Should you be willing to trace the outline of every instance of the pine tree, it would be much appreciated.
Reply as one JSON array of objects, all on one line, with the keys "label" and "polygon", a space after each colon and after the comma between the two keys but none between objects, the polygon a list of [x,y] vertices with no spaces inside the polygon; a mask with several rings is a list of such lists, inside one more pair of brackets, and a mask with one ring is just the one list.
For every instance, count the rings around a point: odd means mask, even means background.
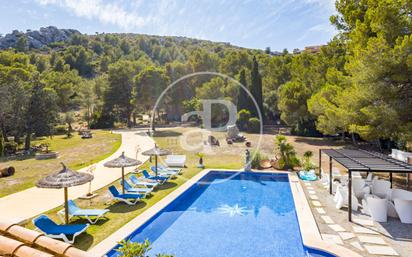
[{"label": "pine tree", "polygon": [[[247,93],[244,88],[239,86],[238,96],[237,103],[237,107],[238,111],[242,110],[243,109],[249,109],[249,104],[250,98],[249,98]],[[248,87],[246,77],[246,70],[244,69],[242,69],[240,73],[239,82],[247,89]]]},{"label": "pine tree", "polygon": [[4,138],[2,133],[0,130],[0,156],[1,158],[4,154]]},{"label": "pine tree", "polygon": [[[253,64],[251,74],[251,85],[250,90],[257,104],[263,119],[264,119],[263,105],[262,86],[262,78],[259,72],[259,66],[255,56],[253,59]],[[258,113],[256,109],[256,107],[253,103],[253,108],[249,109],[253,115],[253,116],[258,117]]]}]

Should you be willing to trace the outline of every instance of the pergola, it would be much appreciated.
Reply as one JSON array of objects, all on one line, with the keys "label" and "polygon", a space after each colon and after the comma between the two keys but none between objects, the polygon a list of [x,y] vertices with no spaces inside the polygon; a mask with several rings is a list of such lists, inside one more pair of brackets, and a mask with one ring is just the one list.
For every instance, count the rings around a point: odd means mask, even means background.
[{"label": "pergola", "polygon": [[412,173],[412,165],[406,163],[395,159],[383,154],[359,149],[319,149],[319,170],[321,170],[321,165],[322,161],[321,157],[323,153],[329,156],[329,191],[332,195],[332,161],[334,160],[348,170],[348,217],[349,221],[352,221],[352,172],[381,172],[390,174],[390,181],[392,186],[392,173]]}]

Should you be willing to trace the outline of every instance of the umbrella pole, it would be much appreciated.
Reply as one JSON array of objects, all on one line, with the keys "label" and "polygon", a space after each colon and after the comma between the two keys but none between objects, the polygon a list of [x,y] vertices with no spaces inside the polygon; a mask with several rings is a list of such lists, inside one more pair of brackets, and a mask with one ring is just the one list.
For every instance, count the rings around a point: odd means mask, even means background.
[{"label": "umbrella pole", "polygon": [[124,167],[122,167],[122,193],[125,194],[125,185],[124,187],[125,183],[124,172]]},{"label": "umbrella pole", "polygon": [[155,166],[156,176],[158,176],[158,164],[157,155],[155,155]]},{"label": "umbrella pole", "polygon": [[66,187],[64,187],[64,194],[65,204],[64,202],[65,210],[65,223],[68,224],[69,222],[69,217],[68,202],[68,188]]}]

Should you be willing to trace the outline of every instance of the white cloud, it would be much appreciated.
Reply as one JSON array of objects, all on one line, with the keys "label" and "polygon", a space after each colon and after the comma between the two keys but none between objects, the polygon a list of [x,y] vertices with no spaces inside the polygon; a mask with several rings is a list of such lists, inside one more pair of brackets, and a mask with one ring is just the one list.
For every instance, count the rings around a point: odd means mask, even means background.
[{"label": "white cloud", "polygon": [[[116,25],[124,29],[139,28],[150,22],[152,18],[149,16],[144,17],[137,12],[136,8],[130,8],[133,10],[127,10],[119,4],[113,3],[107,3],[101,0],[37,0],[37,2],[43,5],[54,5],[66,8],[75,14],[76,16],[91,19],[97,19],[101,22],[108,24]],[[138,1],[133,7],[139,6]]]}]

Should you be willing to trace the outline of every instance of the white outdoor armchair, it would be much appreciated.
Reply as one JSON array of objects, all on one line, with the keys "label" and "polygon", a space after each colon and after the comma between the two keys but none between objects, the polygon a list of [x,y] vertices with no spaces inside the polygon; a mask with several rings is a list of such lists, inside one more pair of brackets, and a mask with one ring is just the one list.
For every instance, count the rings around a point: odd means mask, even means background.
[{"label": "white outdoor armchair", "polygon": [[411,224],[412,222],[412,200],[406,200],[395,198],[394,201],[394,203],[396,211],[397,212],[402,223]]},{"label": "white outdoor armchair", "polygon": [[352,184],[353,192],[358,199],[363,199],[365,194],[369,194],[370,193],[370,189],[367,185],[366,187],[366,182],[364,179],[358,178],[353,178],[352,180]]},{"label": "white outdoor armchair", "polygon": [[[343,206],[348,205],[348,188],[344,186],[338,185],[336,190],[336,194],[335,195],[334,200],[336,203],[335,207],[340,210]],[[357,198],[353,195],[352,196],[352,207],[351,205],[352,210],[358,210],[359,204],[359,202]]]},{"label": "white outdoor armchair", "polygon": [[372,183],[371,191],[373,195],[375,195],[381,198],[387,198],[389,197],[391,184],[389,181],[383,180],[373,180]]},{"label": "white outdoor armchair", "polygon": [[367,195],[363,201],[363,206],[364,210],[367,214],[371,215],[372,219],[378,222],[387,222],[388,210],[388,201],[386,198],[384,199],[378,197],[374,195]]}]

